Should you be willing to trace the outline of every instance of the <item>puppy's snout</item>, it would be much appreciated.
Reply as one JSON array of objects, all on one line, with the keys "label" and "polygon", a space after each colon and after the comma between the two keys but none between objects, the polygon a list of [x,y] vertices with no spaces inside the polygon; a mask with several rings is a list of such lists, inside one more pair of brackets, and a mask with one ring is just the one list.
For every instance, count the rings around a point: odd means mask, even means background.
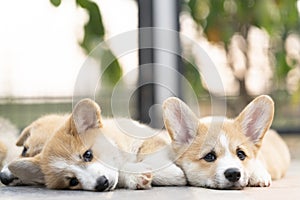
[{"label": "puppy's snout", "polygon": [[99,191],[103,191],[108,188],[109,184],[109,183],[108,179],[104,176],[102,176],[98,178],[96,183],[95,190]]},{"label": "puppy's snout", "polygon": [[231,182],[236,182],[240,179],[241,175],[240,171],[238,170],[240,169],[234,168],[231,168],[227,169],[224,173],[224,174],[227,180],[229,180]]},{"label": "puppy's snout", "polygon": [[1,182],[5,185],[9,185],[14,179],[14,178],[9,176],[2,172],[0,174],[0,178]]}]

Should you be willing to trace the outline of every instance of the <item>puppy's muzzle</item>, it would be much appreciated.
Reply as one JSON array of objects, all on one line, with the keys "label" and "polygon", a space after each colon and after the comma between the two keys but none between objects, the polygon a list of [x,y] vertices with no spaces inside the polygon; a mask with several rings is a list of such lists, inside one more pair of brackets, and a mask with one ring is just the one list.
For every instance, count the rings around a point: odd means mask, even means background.
[{"label": "puppy's muzzle", "polygon": [[0,174],[0,179],[1,183],[5,185],[10,185],[8,184],[12,183],[12,181],[16,178],[13,176],[7,175],[6,173],[2,172]]}]

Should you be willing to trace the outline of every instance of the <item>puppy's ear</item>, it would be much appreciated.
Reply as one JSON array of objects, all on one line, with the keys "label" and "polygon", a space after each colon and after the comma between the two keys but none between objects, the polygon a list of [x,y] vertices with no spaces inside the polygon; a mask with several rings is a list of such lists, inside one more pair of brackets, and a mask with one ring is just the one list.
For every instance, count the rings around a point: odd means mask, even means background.
[{"label": "puppy's ear", "polygon": [[173,141],[178,144],[188,144],[192,141],[195,136],[197,132],[199,122],[197,118],[190,108],[183,102],[179,99],[175,97],[171,97],[164,101],[163,106],[163,117],[165,126],[169,133]]},{"label": "puppy's ear", "polygon": [[11,162],[8,166],[8,168],[14,176],[18,178],[22,184],[27,185],[41,185],[45,184],[44,178],[44,174],[42,172],[40,165],[40,158],[38,154],[37,156],[28,158],[21,158]]},{"label": "puppy's ear", "polygon": [[102,127],[101,116],[101,110],[99,106],[93,101],[89,99],[83,99],[77,103],[72,113],[71,117],[75,127],[74,127],[79,134],[83,133],[89,129],[92,128]]},{"label": "puppy's ear", "polygon": [[25,127],[18,138],[17,142],[16,143],[17,146],[23,146],[25,142],[30,135],[31,125],[30,125],[26,127]]},{"label": "puppy's ear", "polygon": [[273,119],[274,111],[274,104],[273,100],[267,95],[263,95],[256,98],[250,103],[245,108],[235,120],[235,123],[239,123],[238,124],[242,129],[243,133],[258,147],[260,147],[263,138],[265,134],[270,127]]}]

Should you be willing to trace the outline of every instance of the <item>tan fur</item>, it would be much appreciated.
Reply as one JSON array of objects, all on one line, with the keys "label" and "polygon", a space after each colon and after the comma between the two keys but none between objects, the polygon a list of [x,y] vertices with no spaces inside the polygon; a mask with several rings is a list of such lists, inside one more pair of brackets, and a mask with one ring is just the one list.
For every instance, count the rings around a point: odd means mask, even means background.
[{"label": "tan fur", "polygon": [[162,131],[154,137],[152,137],[144,142],[143,143],[139,149],[138,156],[138,161],[142,161],[146,155],[152,154],[158,151],[166,146],[170,144],[171,141],[167,131]]}]

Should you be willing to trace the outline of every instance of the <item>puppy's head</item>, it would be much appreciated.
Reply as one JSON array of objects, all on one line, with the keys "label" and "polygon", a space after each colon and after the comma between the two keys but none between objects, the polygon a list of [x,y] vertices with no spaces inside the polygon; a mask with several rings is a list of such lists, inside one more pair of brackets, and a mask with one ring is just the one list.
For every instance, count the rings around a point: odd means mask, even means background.
[{"label": "puppy's head", "polygon": [[[48,139],[55,133],[55,130],[63,124],[67,117],[66,115],[57,115],[51,114],[53,115],[47,115],[42,117],[38,119],[33,122],[23,130],[17,140],[16,145],[19,146],[23,146],[23,150],[19,158],[29,157],[33,157],[40,153]],[[3,184],[8,185],[31,185],[42,184],[33,180],[30,175],[23,175],[18,177],[14,174],[8,169],[8,165],[5,165],[1,171],[0,175],[0,179]],[[19,167],[16,168],[19,169]]]},{"label": "puppy's head", "polygon": [[[118,172],[106,165],[99,159],[101,152],[99,153],[96,141],[102,136],[101,131],[102,124],[99,106],[94,102],[88,99],[84,99],[77,104],[74,109],[72,114],[45,145],[44,149],[38,157],[31,158],[21,159],[9,166],[9,169],[18,176],[21,173],[20,166],[30,166],[31,170],[42,172],[43,175],[40,180],[46,184],[48,188],[57,189],[78,189],[104,191],[114,189],[117,183]],[[24,167],[23,171],[29,170]]]},{"label": "puppy's head", "polygon": [[36,155],[41,152],[46,142],[64,122],[67,118],[67,116],[65,115],[57,115],[51,114],[53,115],[47,115],[42,117],[38,119],[33,122],[22,131],[16,143],[17,146],[23,146],[23,150],[21,155],[19,156],[24,157],[32,157]]},{"label": "puppy's head", "polygon": [[271,98],[267,96],[260,96],[251,102],[240,114],[236,119],[229,119],[225,117],[214,117],[198,119],[185,103],[176,98],[170,98],[165,101],[163,105],[163,113],[165,125],[173,141],[174,150],[178,156],[177,163],[185,172],[190,185],[222,189],[240,189],[247,186],[251,172],[251,166],[255,159],[262,142],[263,137],[270,126],[273,118],[274,108],[273,102]]}]

